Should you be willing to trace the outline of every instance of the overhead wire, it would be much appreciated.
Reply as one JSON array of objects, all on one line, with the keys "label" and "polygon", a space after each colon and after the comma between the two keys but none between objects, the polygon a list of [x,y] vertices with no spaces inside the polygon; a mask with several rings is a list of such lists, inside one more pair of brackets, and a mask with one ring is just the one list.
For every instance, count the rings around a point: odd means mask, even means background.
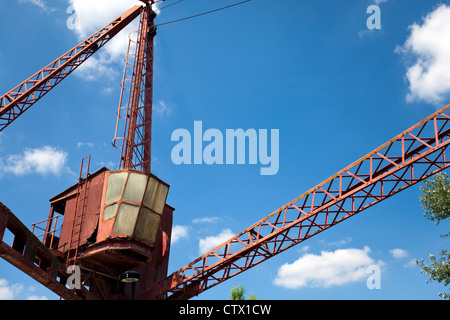
[{"label": "overhead wire", "polygon": [[[178,19],[170,21],[157,24],[154,26],[160,26],[174,23],[190,19],[205,15],[219,11],[226,9],[243,4],[252,0],[246,0],[244,1],[243,1],[226,6],[216,9],[208,11],[194,15],[183,18]],[[183,1],[184,0],[179,0],[179,1],[172,4],[171,5],[173,5],[179,2]],[[170,6],[170,5],[166,6],[166,7]]]},{"label": "overhead wire", "polygon": [[163,9],[170,7],[179,3],[185,0],[179,0],[171,4],[169,4],[160,8],[156,8],[155,10],[152,11],[161,11]]}]

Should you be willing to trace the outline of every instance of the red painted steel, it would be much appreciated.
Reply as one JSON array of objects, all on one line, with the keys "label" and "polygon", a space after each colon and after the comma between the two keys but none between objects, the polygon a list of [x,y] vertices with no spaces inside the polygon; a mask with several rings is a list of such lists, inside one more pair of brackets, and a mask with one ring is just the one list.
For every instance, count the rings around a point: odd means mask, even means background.
[{"label": "red painted steel", "polygon": [[[59,217],[62,217],[60,215],[56,215],[49,218],[32,224],[32,227],[31,232],[34,233],[36,229],[39,230],[44,231],[44,233],[35,236],[38,238],[42,237],[45,239],[48,237],[49,240],[48,245],[45,240],[41,241],[46,244],[47,248],[52,248],[54,242],[53,242],[55,238],[55,234],[57,230],[57,221]],[[45,224],[47,228],[44,228],[39,225],[44,224]]]},{"label": "red painted steel", "polygon": [[81,244],[81,237],[85,215],[86,215],[89,190],[89,182],[90,154],[88,157],[82,158],[80,169],[79,178],[76,195],[74,215],[72,223],[71,237],[69,242],[67,255],[66,266],[72,265],[76,265]]},{"label": "red painted steel", "polygon": [[66,53],[9,91],[0,97],[0,132],[4,129],[65,78],[132,21],[141,13],[142,6],[135,6],[114,20]]},{"label": "red painted steel", "polygon": [[[169,252],[173,208],[166,205],[155,247],[154,260],[144,262],[127,256],[128,262],[134,263],[145,276],[138,288],[136,299],[188,299],[224,281],[329,228],[450,166],[445,152],[450,142],[449,104],[324,181],[166,278]],[[143,171],[150,172],[151,119],[153,64],[153,38],[157,31],[153,23],[154,15],[150,5],[155,1],[141,0],[147,7],[136,6],[95,34],[0,98],[0,131],[12,122],[110,39],[127,24],[142,12],[136,56],[133,66],[135,74],[127,108],[127,121],[123,136],[121,166],[126,169],[141,167]],[[117,270],[110,269],[111,265],[98,260],[98,255],[113,248],[119,250],[135,250],[139,244],[108,239],[83,248],[83,267],[90,290],[69,291],[64,285],[67,276],[64,261],[64,252],[55,249],[53,219],[55,210],[61,210],[60,203],[68,204],[74,187],[53,200],[44,235],[43,243],[16,218],[4,205],[0,203],[0,256],[14,265],[65,299],[100,299],[123,298],[117,287]],[[13,234],[12,246],[3,241],[7,229]],[[72,240],[63,240],[61,236],[56,242],[73,246]],[[69,208],[65,207],[65,220],[69,215]],[[91,220],[89,230],[96,230]],[[122,262],[120,253],[116,258]],[[101,198],[94,196],[96,202]]]},{"label": "red painted steel", "polygon": [[179,270],[160,283],[140,294],[137,298],[146,299],[164,298],[175,299],[188,299],[244,271],[358,213],[450,166],[445,152],[450,142],[449,105],[443,108],[384,144],[360,159],[236,235],[232,238]]},{"label": "red painted steel", "polygon": [[[82,291],[71,291],[65,285],[67,277],[65,265],[55,256],[51,252],[19,219],[11,213],[12,212],[0,202],[0,257],[4,259],[63,298],[69,300],[77,300],[86,298]],[[7,230],[12,234],[11,244],[6,243],[4,237]]]},{"label": "red painted steel", "polygon": [[[67,256],[73,231],[73,223],[75,219],[76,206],[78,190],[78,183],[77,183],[55,196],[50,199],[50,206],[49,219],[58,214],[63,216],[63,224],[57,228],[59,229],[58,236],[54,241],[55,245],[54,248]],[[86,246],[93,234],[95,234],[98,224],[98,216],[101,209],[102,196],[105,179],[106,168],[102,168],[88,175],[88,181],[89,187],[87,191],[87,202],[84,203],[83,226],[77,240],[79,246]],[[50,239],[44,239],[46,246]],[[52,226],[48,224],[47,229],[51,230]],[[85,197],[82,194],[78,199]]]},{"label": "red painted steel", "polygon": [[[117,115],[117,120],[114,140],[112,145],[121,150],[120,164],[119,169],[132,169],[141,170],[147,173],[151,173],[151,139],[152,117],[153,73],[153,53],[154,37],[156,34],[156,28],[154,24],[155,13],[149,5],[142,12],[137,38],[135,42],[130,38],[122,83],[122,87]],[[128,100],[125,105],[123,100],[128,94]],[[135,44],[135,53],[131,52],[133,46],[130,44]],[[127,75],[131,66],[133,67],[131,75]],[[131,63],[130,59],[135,59]]]}]

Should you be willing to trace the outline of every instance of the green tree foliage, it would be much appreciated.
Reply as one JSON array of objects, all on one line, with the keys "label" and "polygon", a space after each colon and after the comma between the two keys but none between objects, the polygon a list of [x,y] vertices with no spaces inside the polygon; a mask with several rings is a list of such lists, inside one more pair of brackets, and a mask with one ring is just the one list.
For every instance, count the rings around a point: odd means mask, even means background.
[{"label": "green tree foliage", "polygon": [[[432,281],[437,281],[444,284],[446,286],[448,286],[450,282],[450,253],[447,252],[447,250],[441,250],[440,255],[441,257],[437,260],[435,256],[429,253],[430,266],[426,265],[423,260],[418,261],[416,260],[417,265],[422,268],[421,273],[428,274],[430,278],[427,280],[427,284]],[[441,292],[443,293],[439,293],[439,296],[446,299],[450,299],[450,295],[445,292]]]},{"label": "green tree foliage", "polygon": [[[229,298],[229,300],[245,300],[245,289],[243,285],[238,285],[240,286],[236,286],[232,287],[231,292]],[[250,293],[248,297],[248,300],[257,300],[256,295],[252,293]]]},{"label": "green tree foliage", "polygon": [[[426,218],[438,224],[443,221],[450,220],[450,180],[446,173],[439,173],[424,181],[425,185],[420,187],[420,190],[424,192],[419,198],[422,203],[422,207]],[[416,260],[417,265],[422,268],[421,272],[428,275],[430,279],[426,282],[437,281],[447,286],[450,284],[450,254],[445,250],[441,250],[439,254],[440,258],[438,260],[434,254],[429,254],[430,265],[426,265],[423,259],[421,260]],[[444,292],[438,294],[443,298],[450,299],[450,294]],[[450,233],[448,233],[440,236],[447,237]]]},{"label": "green tree foliage", "polygon": [[442,221],[448,220],[450,217],[450,180],[446,173],[441,172],[428,179],[424,181],[425,186],[420,186],[420,190],[424,192],[419,198],[422,203],[422,207],[425,212],[425,217],[430,220],[435,221],[435,224],[438,224]]}]

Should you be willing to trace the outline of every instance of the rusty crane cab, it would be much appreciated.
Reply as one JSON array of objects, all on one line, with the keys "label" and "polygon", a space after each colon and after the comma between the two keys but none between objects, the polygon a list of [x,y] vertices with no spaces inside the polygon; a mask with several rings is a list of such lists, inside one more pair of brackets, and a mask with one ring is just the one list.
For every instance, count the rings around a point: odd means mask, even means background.
[{"label": "rusty crane cab", "polygon": [[[48,219],[40,223],[46,223],[43,242],[55,255],[68,265],[77,264],[86,277],[91,272],[116,282],[121,273],[130,269],[137,270],[142,276],[142,282],[150,284],[163,279],[167,276],[167,272],[171,233],[173,208],[166,203],[169,185],[152,174],[130,169],[113,171],[104,167],[93,173],[86,175],[85,179],[80,178],[80,182],[76,184],[50,199],[50,211]],[[56,231],[56,217],[63,216],[59,237]]]}]

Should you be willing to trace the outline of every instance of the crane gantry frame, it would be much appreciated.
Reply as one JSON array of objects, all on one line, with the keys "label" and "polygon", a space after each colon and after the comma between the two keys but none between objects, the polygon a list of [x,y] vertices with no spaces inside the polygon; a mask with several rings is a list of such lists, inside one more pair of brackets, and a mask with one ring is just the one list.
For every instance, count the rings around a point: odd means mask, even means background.
[{"label": "crane gantry frame", "polygon": [[[450,166],[446,151],[450,141],[450,105],[447,105],[319,184],[234,236],[230,239],[137,295],[137,299],[188,299],[260,263],[390,197]],[[151,5],[153,1],[140,0],[147,6],[135,6],[44,68],[0,97],[0,132],[4,129],[66,77],[140,14],[152,14]],[[58,294],[66,299],[78,299],[81,295],[74,295],[55,279],[64,275],[64,266],[56,261],[45,248],[7,208],[0,203],[0,240],[2,239],[6,228],[10,228],[27,235],[27,239],[16,242],[16,248],[11,248],[2,241],[0,243],[0,256],[7,260]],[[145,75],[137,78],[144,83],[144,89],[138,92],[148,101],[146,107],[151,109],[152,72],[144,72],[141,64],[138,73]],[[122,146],[122,161],[124,166],[132,167],[132,148],[137,145],[131,139],[127,146]],[[29,266],[38,254],[48,263],[47,273]],[[150,151],[146,150],[146,155],[137,162],[150,172]],[[129,138],[135,134],[136,126],[130,130],[127,123],[124,135]],[[148,61],[153,62],[153,45],[146,52]],[[150,119],[141,123],[139,127],[151,126],[151,112]],[[151,141],[151,136],[141,137],[142,141]],[[149,23],[145,17],[141,21],[141,25]],[[143,61],[141,57],[135,61],[135,66]],[[145,39],[147,29],[140,38]],[[88,299],[90,295],[86,294],[82,298]]]}]

